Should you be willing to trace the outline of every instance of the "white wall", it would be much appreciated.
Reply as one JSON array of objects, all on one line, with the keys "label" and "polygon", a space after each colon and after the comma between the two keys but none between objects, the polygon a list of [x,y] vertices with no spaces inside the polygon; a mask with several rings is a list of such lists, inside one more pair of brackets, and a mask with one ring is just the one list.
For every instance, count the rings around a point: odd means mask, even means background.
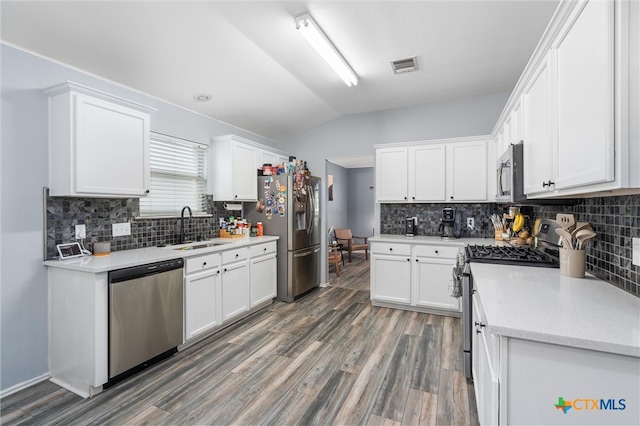
[{"label": "white wall", "polygon": [[0,44],[2,87],[1,116],[2,120],[0,162],[0,272],[0,391],[4,394],[16,386],[48,373],[47,282],[46,269],[43,265],[43,187],[47,186],[48,174],[47,145],[47,98],[40,90],[69,80],[157,108],[151,119],[151,130],[204,143],[212,136],[233,133],[274,147],[274,142],[268,140],[93,76]]},{"label": "white wall", "polygon": [[368,237],[374,235],[374,227],[376,233],[380,234],[379,224],[375,223],[374,215],[375,201],[375,187],[374,189],[375,176],[373,167],[365,168],[352,168],[348,170],[348,222],[353,234],[362,237]]},{"label": "white wall", "polygon": [[[333,225],[336,229],[348,227],[348,170],[345,168],[334,163],[327,162],[327,175],[333,175],[334,179],[334,187],[333,192],[334,196],[333,201],[328,201],[328,195],[327,193],[326,201],[327,230]],[[323,179],[323,187],[326,187],[328,192],[328,179]]]}]

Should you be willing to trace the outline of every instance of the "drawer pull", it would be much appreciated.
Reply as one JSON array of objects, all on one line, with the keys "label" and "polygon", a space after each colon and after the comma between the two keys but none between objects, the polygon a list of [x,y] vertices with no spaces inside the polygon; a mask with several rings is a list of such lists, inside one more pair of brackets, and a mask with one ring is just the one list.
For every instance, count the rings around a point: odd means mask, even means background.
[{"label": "drawer pull", "polygon": [[238,258],[239,256],[238,252],[237,254],[236,252],[235,257]]},{"label": "drawer pull", "polygon": [[435,253],[438,254],[438,250],[435,250]]},{"label": "drawer pull", "polygon": [[389,248],[390,251],[394,250],[392,249],[394,248]]},{"label": "drawer pull", "polygon": [[208,265],[207,264],[206,260],[205,263],[204,261],[202,265],[204,266]]},{"label": "drawer pull", "polygon": [[407,261],[410,261],[410,258],[407,258]]}]

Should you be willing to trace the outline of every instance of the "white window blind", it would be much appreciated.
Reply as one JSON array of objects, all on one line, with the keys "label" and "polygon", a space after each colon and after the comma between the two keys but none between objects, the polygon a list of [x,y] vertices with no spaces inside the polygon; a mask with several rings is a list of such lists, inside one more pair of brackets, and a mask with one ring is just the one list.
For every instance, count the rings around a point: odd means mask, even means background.
[{"label": "white window blind", "polygon": [[189,141],[152,133],[150,147],[151,186],[149,196],[140,199],[140,213],[141,217],[179,216],[183,206],[190,206],[194,215],[206,214],[206,158],[207,146]]}]

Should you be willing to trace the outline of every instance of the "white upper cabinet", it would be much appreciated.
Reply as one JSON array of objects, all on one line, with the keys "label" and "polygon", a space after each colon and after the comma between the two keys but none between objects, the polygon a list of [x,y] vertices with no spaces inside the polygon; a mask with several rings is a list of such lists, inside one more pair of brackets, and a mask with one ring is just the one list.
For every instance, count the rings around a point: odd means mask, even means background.
[{"label": "white upper cabinet", "polygon": [[[524,144],[524,192],[530,198],[548,198],[556,196],[568,196],[640,187],[640,169],[637,165],[640,141],[637,135],[640,120],[637,113],[640,96],[640,64],[636,59],[640,54],[640,42],[634,37],[640,27],[640,14],[636,3],[624,1],[577,0],[561,2],[555,14],[506,106],[494,131],[496,146],[500,146],[500,134],[505,132],[509,121],[513,142],[522,139]],[[518,113],[522,120],[520,124],[517,120]]]},{"label": "white upper cabinet", "polygon": [[257,155],[258,149],[249,141],[233,135],[227,135],[212,139],[209,162],[208,186],[214,201],[257,201]]},{"label": "white upper cabinet", "polygon": [[408,201],[407,195],[408,191],[408,149],[405,147],[391,147],[391,148],[376,149],[376,197],[378,202],[404,202]]},{"label": "white upper cabinet", "polygon": [[541,192],[546,192],[553,187],[555,141],[552,126],[552,116],[550,55],[547,55],[546,59],[542,62],[529,83],[525,88],[522,99],[523,105],[523,115],[524,133],[523,156],[525,160],[524,177],[524,194],[533,194]]},{"label": "white upper cabinet", "polygon": [[487,145],[486,141],[474,141],[476,142],[457,143],[448,145],[447,148],[448,159],[447,164],[448,171],[447,176],[447,187],[448,201],[454,202],[469,201],[487,201],[488,190],[487,189]]},{"label": "white upper cabinet", "polygon": [[487,183],[487,139],[463,138],[454,140],[436,141],[411,145],[388,146],[376,148],[376,192],[377,202],[446,202],[487,201],[488,188]]},{"label": "white upper cabinet", "polygon": [[551,52],[556,54],[557,138],[557,174],[555,180],[556,188],[560,189],[611,181],[614,179],[614,75],[613,16],[614,2],[590,0],[570,18],[553,47]]},{"label": "white upper cabinet", "polygon": [[428,145],[408,148],[408,166],[409,176],[408,185],[410,201],[445,201],[446,197],[446,146],[442,144],[436,145]]},{"label": "white upper cabinet", "polygon": [[43,91],[49,96],[49,176],[50,196],[112,197],[142,197],[150,191],[150,160],[149,156],[151,108],[70,82],[67,82]]}]

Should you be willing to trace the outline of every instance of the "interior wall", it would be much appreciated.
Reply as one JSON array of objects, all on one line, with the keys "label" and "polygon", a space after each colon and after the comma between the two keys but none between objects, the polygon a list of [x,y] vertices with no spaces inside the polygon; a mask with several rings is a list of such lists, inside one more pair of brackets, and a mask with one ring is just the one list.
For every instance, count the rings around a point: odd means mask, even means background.
[{"label": "interior wall", "polygon": [[[44,187],[48,186],[48,99],[41,90],[68,80],[156,108],[151,118],[151,130],[157,132],[208,144],[210,137],[232,133],[274,147],[274,142],[226,124],[186,110],[103,79],[0,43],[2,101],[1,106],[2,129],[0,184],[1,203],[0,208],[0,393],[48,374],[47,272],[43,264]],[[114,164],[113,172],[118,174],[118,167]]]},{"label": "interior wall", "polygon": [[334,163],[327,162],[327,175],[333,175],[333,201],[328,201],[328,179],[323,179],[323,187],[327,188],[327,197],[323,198],[326,200],[327,230],[332,226],[338,229],[348,227],[348,176],[347,169]]},{"label": "interior wall", "polygon": [[374,167],[368,167],[366,168],[352,168],[348,169],[347,177],[348,181],[348,224],[351,229],[353,234],[362,237],[369,237],[380,232],[379,226],[375,223],[374,215],[375,199],[374,176]]}]

